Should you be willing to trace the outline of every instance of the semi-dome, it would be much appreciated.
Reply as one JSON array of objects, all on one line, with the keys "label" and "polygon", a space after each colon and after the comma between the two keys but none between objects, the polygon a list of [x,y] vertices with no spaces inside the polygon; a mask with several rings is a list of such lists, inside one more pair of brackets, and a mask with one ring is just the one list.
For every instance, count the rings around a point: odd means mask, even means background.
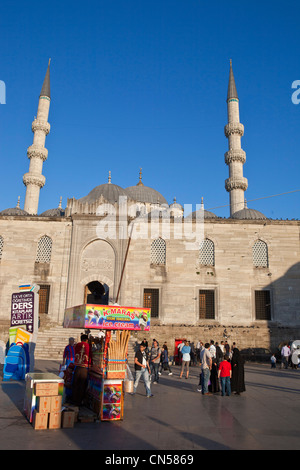
[{"label": "semi-dome", "polygon": [[93,189],[88,195],[78,200],[79,202],[84,203],[92,203],[98,200],[102,196],[110,203],[114,204],[119,201],[119,196],[124,196],[128,197],[128,194],[126,190],[119,186],[111,183],[111,177],[109,174],[109,182],[98,186]]},{"label": "semi-dome", "polygon": [[156,190],[150,187],[144,185],[141,180],[142,178],[140,170],[140,176],[139,181],[137,185],[126,188],[126,190],[130,198],[137,202],[155,204],[168,204],[166,200],[163,195]]}]

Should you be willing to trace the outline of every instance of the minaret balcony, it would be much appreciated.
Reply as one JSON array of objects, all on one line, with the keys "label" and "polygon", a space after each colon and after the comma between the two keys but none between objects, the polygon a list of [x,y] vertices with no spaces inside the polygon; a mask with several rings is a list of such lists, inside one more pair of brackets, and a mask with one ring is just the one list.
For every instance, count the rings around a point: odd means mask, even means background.
[{"label": "minaret balcony", "polygon": [[46,136],[50,133],[50,127],[51,127],[49,123],[45,121],[40,121],[42,120],[35,119],[32,123],[32,131],[34,132],[38,130],[40,130],[44,132]]},{"label": "minaret balcony", "polygon": [[25,173],[23,177],[23,182],[25,186],[31,185],[35,185],[41,188],[45,185],[45,181],[46,181],[45,177],[42,175],[38,175],[31,173]]},{"label": "minaret balcony", "polygon": [[225,135],[227,138],[231,135],[233,134],[237,134],[242,137],[244,134],[244,125],[238,122],[234,122],[232,123],[228,123],[225,127],[224,129]]},{"label": "minaret balcony", "polygon": [[248,187],[248,182],[247,178],[241,177],[243,178],[233,178],[231,177],[225,180],[225,190],[229,192],[235,189],[241,189],[244,191],[246,191]]},{"label": "minaret balcony", "polygon": [[237,149],[237,150],[232,149],[225,153],[225,163],[228,165],[233,162],[238,162],[242,164],[244,164],[246,161],[246,155],[245,151],[241,149]]},{"label": "minaret balcony", "polygon": [[48,156],[48,150],[44,147],[38,147],[34,145],[31,146],[27,148],[27,155],[29,159],[34,158],[39,158],[44,161],[43,162],[47,160]]}]

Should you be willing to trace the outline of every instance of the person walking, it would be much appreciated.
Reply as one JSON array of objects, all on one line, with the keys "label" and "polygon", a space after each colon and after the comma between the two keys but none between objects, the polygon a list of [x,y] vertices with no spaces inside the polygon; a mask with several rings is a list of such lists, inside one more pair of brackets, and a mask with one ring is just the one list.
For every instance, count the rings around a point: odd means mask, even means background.
[{"label": "person walking", "polygon": [[159,374],[160,376],[162,372],[162,370],[169,371],[169,374],[167,375],[172,375],[172,372],[169,364],[168,349],[166,344],[165,342],[162,348],[161,358]]},{"label": "person walking", "polygon": [[132,395],[135,395],[140,380],[142,377],[145,386],[146,392],[146,397],[148,398],[153,397],[150,386],[150,370],[148,356],[144,342],[142,342],[139,347],[139,349],[136,353],[134,362],[135,370],[135,374],[134,389]]},{"label": "person walking", "polygon": [[238,395],[246,390],[245,386],[244,377],[244,361],[237,347],[235,347],[232,352],[231,364],[232,368],[232,373],[231,388],[234,393]]},{"label": "person walking", "polygon": [[181,350],[182,354],[182,364],[180,376],[179,378],[181,379],[185,368],[186,366],[186,379],[188,379],[189,373],[189,366],[191,359],[191,357],[190,352],[191,354],[191,348],[188,341],[185,341],[185,343]]},{"label": "person walking", "polygon": [[289,369],[288,368],[289,358],[290,354],[290,350],[287,343],[282,347],[281,351],[282,363],[281,368]]},{"label": "person walking", "polygon": [[271,360],[271,368],[276,368],[276,363],[277,361],[274,353],[271,357],[270,362]]},{"label": "person walking", "polygon": [[221,384],[221,394],[223,397],[226,393],[228,397],[229,396],[231,395],[231,385],[232,369],[231,365],[229,361],[229,356],[226,354],[223,361],[219,364],[218,375],[219,380],[220,378]]},{"label": "person walking", "polygon": [[154,381],[153,379],[153,384],[157,384],[159,381],[159,373],[158,375],[159,370],[161,351],[161,350],[158,345],[158,343],[154,338],[153,343],[150,355],[150,361],[151,377],[153,374]]},{"label": "person walking", "polygon": [[202,395],[212,395],[208,390],[208,384],[210,377],[210,373],[212,365],[212,359],[209,351],[209,347],[210,347],[209,343],[205,343],[204,349],[202,350],[200,355],[201,365],[201,386],[202,390],[201,391]]}]

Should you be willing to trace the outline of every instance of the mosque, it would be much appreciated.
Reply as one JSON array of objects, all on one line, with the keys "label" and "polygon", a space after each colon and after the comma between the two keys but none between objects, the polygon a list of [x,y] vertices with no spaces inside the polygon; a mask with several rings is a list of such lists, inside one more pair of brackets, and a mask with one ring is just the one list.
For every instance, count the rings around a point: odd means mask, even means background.
[{"label": "mosque", "polygon": [[43,165],[49,155],[44,143],[51,129],[48,120],[51,99],[50,88],[50,60],[39,98],[37,115],[32,124],[33,144],[28,148],[29,170],[23,177],[26,193],[24,209],[19,206],[0,211],[0,319],[2,339],[6,338],[11,306],[11,296],[21,283],[34,283],[40,285],[39,306],[41,324],[62,325],[65,308],[87,303],[107,304],[114,303],[134,307],[142,306],[151,308],[151,336],[172,341],[176,338],[237,341],[241,347],[272,347],[283,340],[300,339],[300,220],[272,220],[253,208],[248,208],[244,198],[248,183],[242,172],[247,155],[240,145],[244,129],[239,117],[239,100],[231,62],[230,67],[227,100],[228,121],[224,130],[229,146],[224,158],[230,172],[224,186],[229,195],[230,213],[227,219],[204,209],[203,203],[192,215],[184,216],[184,207],[175,200],[171,204],[155,189],[144,185],[141,171],[138,179],[131,187],[123,188],[113,183],[110,172],[107,180],[80,199],[69,198],[64,209],[61,204],[56,208],[38,214],[40,190],[45,184]]}]

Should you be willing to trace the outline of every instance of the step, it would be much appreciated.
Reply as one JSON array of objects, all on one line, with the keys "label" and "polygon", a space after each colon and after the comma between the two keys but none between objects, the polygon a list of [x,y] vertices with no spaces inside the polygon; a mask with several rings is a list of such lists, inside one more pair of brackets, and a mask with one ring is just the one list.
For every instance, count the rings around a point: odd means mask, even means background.
[{"label": "step", "polygon": [[[75,329],[66,329],[61,326],[50,326],[47,328],[40,328],[38,333],[37,342],[35,350],[35,358],[40,359],[63,360],[63,353],[66,346],[69,342],[69,337],[74,337],[76,342],[80,341],[81,330]],[[131,365],[134,361],[135,352],[137,344],[136,339],[131,335],[128,346],[128,361]]]}]

